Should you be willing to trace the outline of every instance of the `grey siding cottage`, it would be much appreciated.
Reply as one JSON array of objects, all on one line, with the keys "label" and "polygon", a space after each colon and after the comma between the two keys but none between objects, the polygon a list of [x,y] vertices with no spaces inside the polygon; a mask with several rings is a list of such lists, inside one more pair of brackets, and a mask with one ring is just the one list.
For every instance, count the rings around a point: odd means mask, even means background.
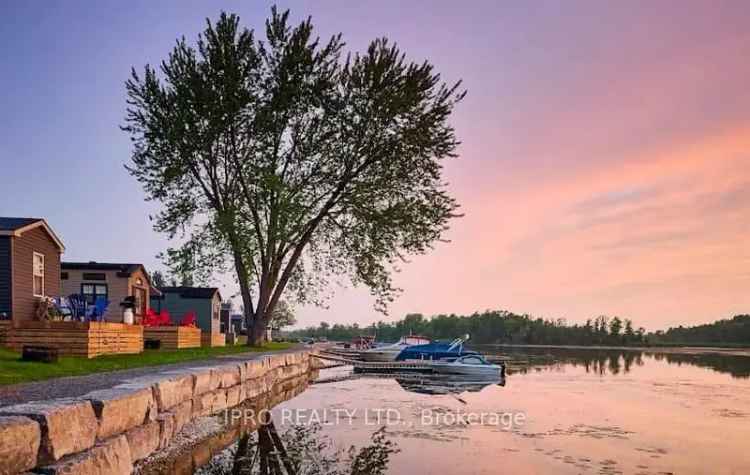
[{"label": "grey siding cottage", "polygon": [[168,311],[174,323],[179,323],[183,316],[190,311],[195,312],[197,323],[204,335],[210,335],[215,336],[220,334],[220,313],[222,298],[217,288],[201,287],[160,287],[161,296],[151,296],[151,307],[155,312]]}]

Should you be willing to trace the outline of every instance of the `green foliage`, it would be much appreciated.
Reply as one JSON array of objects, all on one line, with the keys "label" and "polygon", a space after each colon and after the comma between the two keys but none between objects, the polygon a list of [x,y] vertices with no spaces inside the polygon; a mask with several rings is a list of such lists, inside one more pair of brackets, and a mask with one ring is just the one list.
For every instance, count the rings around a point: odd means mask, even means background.
[{"label": "green foliage", "polygon": [[286,327],[291,326],[296,324],[296,319],[292,308],[286,301],[282,300],[277,305],[272,312],[270,323],[271,327],[275,329],[280,329]]},{"label": "green foliage", "polygon": [[158,289],[166,286],[167,283],[166,278],[162,272],[158,270],[153,272],[151,276],[151,283]]},{"label": "green foliage", "polygon": [[375,334],[380,341],[395,341],[402,336],[414,333],[437,339],[449,340],[467,334],[471,335],[471,343],[482,344],[507,343],[511,344],[590,345],[617,345],[642,344],[646,342],[644,333],[621,334],[619,328],[622,320],[617,317],[610,320],[607,316],[597,317],[593,322],[589,320],[583,325],[575,324],[569,325],[562,319],[545,319],[503,311],[487,311],[466,316],[450,315],[437,315],[428,319],[420,314],[409,314],[402,320],[392,323],[381,322],[366,328],[360,328],[357,324],[349,325],[335,324],[331,326],[322,322],[320,326],[292,332],[292,336],[326,337],[332,340],[349,340],[357,336]]},{"label": "green foliage", "polygon": [[181,242],[163,255],[175,273],[194,275],[199,282],[232,263],[254,336],[261,334],[281,296],[296,302],[322,304],[339,276],[368,287],[376,298],[377,308],[384,311],[397,292],[389,274],[406,256],[426,252],[434,242],[441,239],[459,206],[446,190],[442,173],[442,160],[455,156],[458,141],[448,119],[463,95],[458,84],[446,85],[429,62],[413,63],[387,38],[373,40],[365,52],[344,56],[340,34],[324,42],[314,36],[310,19],[291,27],[288,14],[273,9],[266,23],[265,42],[255,38],[254,32],[240,27],[238,16],[224,13],[199,36],[195,47],[182,38],[158,70],[147,65],[141,75],[134,68],[126,84],[128,107],[124,129],[133,141],[132,161],[126,168],[142,184],[148,199],[161,202],[164,208],[155,218],[155,229]]},{"label": "green foliage", "polygon": [[438,339],[452,339],[467,333],[471,336],[471,342],[477,344],[505,343],[514,344],[583,345],[662,345],[727,346],[750,346],[750,315],[738,315],[733,318],[695,327],[679,327],[647,334],[643,326],[635,329],[632,320],[603,316],[588,320],[582,325],[577,324],[569,325],[563,320],[544,319],[502,311],[486,311],[466,316],[448,315],[437,315],[428,319],[419,314],[409,314],[402,320],[392,323],[381,322],[366,328],[361,328],[357,325],[324,324],[292,332],[291,336],[326,337],[333,340],[349,340],[360,335],[376,335],[380,341],[395,341],[405,334],[416,333]]},{"label": "green foliage", "polygon": [[730,319],[719,320],[713,323],[689,327],[680,326],[675,328],[671,328],[664,332],[656,332],[653,336],[653,340],[658,343],[663,343],[703,345],[714,343],[735,344],[750,344],[750,315],[738,315]]}]

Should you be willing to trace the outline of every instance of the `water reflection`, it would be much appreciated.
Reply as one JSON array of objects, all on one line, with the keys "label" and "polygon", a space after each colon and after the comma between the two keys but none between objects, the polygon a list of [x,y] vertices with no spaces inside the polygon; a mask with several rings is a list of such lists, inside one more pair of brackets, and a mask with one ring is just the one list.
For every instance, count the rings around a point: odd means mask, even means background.
[{"label": "water reflection", "polygon": [[504,378],[478,380],[474,379],[468,379],[454,376],[452,377],[433,377],[409,375],[396,376],[395,378],[398,384],[406,391],[422,394],[435,395],[460,394],[467,392],[479,392],[489,386],[504,386],[505,382]]},{"label": "water reflection", "polygon": [[535,371],[564,371],[566,366],[581,367],[588,373],[603,375],[611,375],[628,374],[635,368],[644,366],[646,360],[650,359],[679,366],[684,365],[696,366],[731,375],[735,378],[750,378],[750,357],[743,355],[736,355],[721,353],[686,353],[663,351],[554,348],[504,348],[500,349],[496,348],[481,348],[482,351],[506,362],[508,374],[518,373],[523,374]]},{"label": "water reflection", "polygon": [[318,424],[306,425],[293,425],[280,434],[269,412],[264,412],[262,421],[255,432],[244,434],[235,446],[227,450],[223,457],[218,457],[198,472],[209,475],[377,475],[386,474],[391,456],[400,451],[390,439],[384,427],[371,434],[369,445],[359,448],[351,446],[346,450],[337,449],[330,438],[320,433],[322,427]]},{"label": "water reflection", "polygon": [[400,373],[379,374],[375,373],[345,373],[335,375],[331,377],[318,379],[311,384],[318,385],[361,379],[384,379],[395,380],[403,390],[414,393],[432,395],[454,395],[469,392],[479,392],[489,386],[505,386],[505,378],[499,377],[487,377],[452,375],[435,375]]}]

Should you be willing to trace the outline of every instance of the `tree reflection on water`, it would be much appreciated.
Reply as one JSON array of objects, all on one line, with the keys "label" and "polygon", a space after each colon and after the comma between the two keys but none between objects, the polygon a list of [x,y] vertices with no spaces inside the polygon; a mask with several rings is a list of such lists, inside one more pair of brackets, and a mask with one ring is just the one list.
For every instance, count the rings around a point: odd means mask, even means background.
[{"label": "tree reflection on water", "polygon": [[390,441],[384,427],[372,433],[369,445],[359,448],[352,446],[345,450],[337,449],[330,438],[322,434],[320,424],[290,426],[284,433],[279,433],[269,413],[263,413],[264,419],[255,432],[247,433],[241,437],[235,447],[228,449],[229,457],[215,459],[200,472],[213,475],[377,475],[386,473],[391,455],[400,452],[395,443]]},{"label": "tree reflection on water", "polygon": [[750,378],[750,357],[739,355],[712,353],[676,353],[653,351],[631,350],[552,348],[503,348],[495,354],[506,362],[508,374],[518,373],[525,374],[534,371],[564,371],[566,366],[583,367],[587,373],[603,375],[627,374],[635,367],[644,366],[646,358],[664,362],[674,365],[689,365],[729,374],[735,378]]}]

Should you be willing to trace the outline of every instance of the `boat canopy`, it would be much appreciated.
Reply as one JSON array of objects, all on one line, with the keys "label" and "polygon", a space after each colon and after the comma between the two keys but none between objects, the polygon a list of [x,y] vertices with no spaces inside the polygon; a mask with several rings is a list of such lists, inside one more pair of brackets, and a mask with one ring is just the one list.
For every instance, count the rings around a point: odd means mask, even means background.
[{"label": "boat canopy", "polygon": [[462,356],[479,354],[476,352],[463,349],[463,343],[455,340],[451,343],[435,342],[423,345],[417,345],[404,348],[397,357],[395,361],[416,360],[434,360],[448,358],[456,358]]}]

